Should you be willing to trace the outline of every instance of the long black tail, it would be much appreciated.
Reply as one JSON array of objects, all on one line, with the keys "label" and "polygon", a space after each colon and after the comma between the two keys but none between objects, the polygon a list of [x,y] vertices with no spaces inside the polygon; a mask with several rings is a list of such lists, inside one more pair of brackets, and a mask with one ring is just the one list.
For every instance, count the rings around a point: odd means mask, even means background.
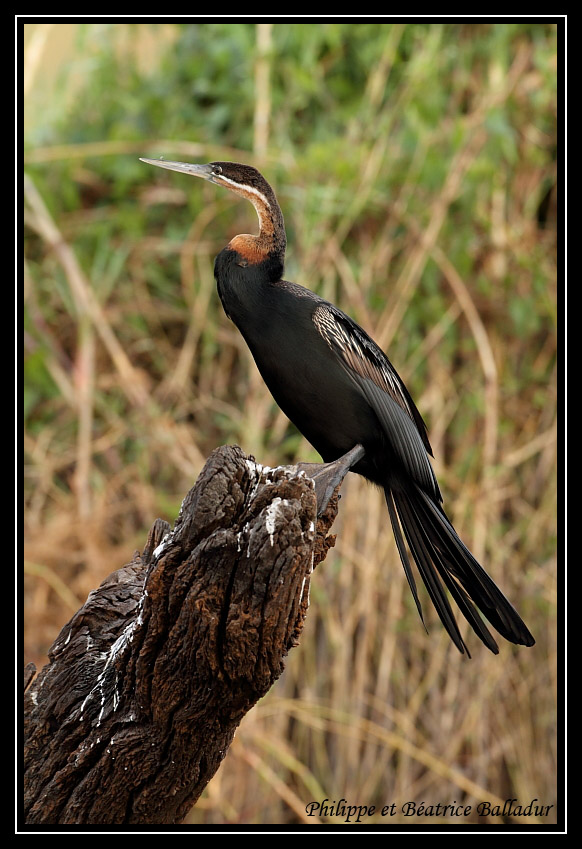
[{"label": "long black tail", "polygon": [[491,651],[498,654],[498,646],[476,609],[474,603],[499,633],[512,643],[534,646],[535,640],[517,612],[460,539],[441,507],[415,485],[408,491],[385,488],[385,496],[400,557],[423,624],[424,620],[410,561],[402,533],[434,605],[449,635],[459,650],[470,655],[460,632],[443,585],[443,583],[478,636]]}]

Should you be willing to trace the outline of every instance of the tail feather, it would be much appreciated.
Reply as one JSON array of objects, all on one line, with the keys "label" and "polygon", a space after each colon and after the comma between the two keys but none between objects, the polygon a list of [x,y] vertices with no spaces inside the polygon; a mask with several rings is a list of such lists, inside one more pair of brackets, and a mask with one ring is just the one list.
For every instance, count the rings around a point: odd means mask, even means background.
[{"label": "tail feather", "polygon": [[535,641],[517,612],[460,539],[443,510],[419,487],[406,491],[386,487],[385,495],[399,554],[423,624],[424,620],[410,561],[401,532],[402,527],[411,554],[444,627],[459,650],[470,655],[460,632],[445,591],[444,585],[475,632],[492,652],[498,653],[497,644],[476,609],[475,604],[499,633],[511,642],[531,646]]},{"label": "tail feather", "polygon": [[387,488],[385,491],[386,500],[397,547],[406,576],[422,622],[426,629],[421,605],[416,586],[414,575],[410,565],[404,542],[391,491]]},{"label": "tail feather", "polygon": [[423,532],[422,525],[415,521],[415,515],[410,505],[405,498],[395,497],[396,506],[402,527],[410,549],[431,599],[449,635],[461,653],[467,651],[448,599],[433,563],[430,540]]}]

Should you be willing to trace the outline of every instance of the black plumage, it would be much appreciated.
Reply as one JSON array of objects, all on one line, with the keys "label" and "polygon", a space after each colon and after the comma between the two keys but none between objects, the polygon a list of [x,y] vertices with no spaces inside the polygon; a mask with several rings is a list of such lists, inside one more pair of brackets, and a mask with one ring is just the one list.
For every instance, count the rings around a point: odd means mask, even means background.
[{"label": "black plumage", "polygon": [[460,651],[469,654],[448,599],[450,594],[471,626],[487,647],[497,654],[497,645],[475,605],[502,636],[513,643],[533,646],[534,639],[516,611],[460,539],[443,510],[441,493],[429,457],[432,452],[425,424],[405,386],[383,351],[360,326],[341,310],[305,288],[282,279],[286,242],[283,217],[273,190],[256,168],[222,161],[199,166],[161,160],[143,160],[149,163],[201,177],[223,186],[253,202],[259,218],[260,234],[236,236],[216,257],[215,270],[218,292],[225,312],[240,330],[275,401],[328,464],[361,445],[364,453],[350,469],[383,488],[399,555],[421,618],[422,614],[410,554],[447,632]]}]

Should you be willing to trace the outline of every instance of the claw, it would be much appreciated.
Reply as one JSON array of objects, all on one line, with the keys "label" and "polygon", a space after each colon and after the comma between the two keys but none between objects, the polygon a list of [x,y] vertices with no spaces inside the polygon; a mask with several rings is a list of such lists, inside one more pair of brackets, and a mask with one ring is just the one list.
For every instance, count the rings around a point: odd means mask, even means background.
[{"label": "claw", "polygon": [[298,471],[302,471],[313,480],[317,501],[317,513],[318,517],[324,513],[335,490],[343,481],[348,472],[365,454],[364,448],[357,444],[354,448],[338,459],[329,463],[297,463],[296,467]]}]

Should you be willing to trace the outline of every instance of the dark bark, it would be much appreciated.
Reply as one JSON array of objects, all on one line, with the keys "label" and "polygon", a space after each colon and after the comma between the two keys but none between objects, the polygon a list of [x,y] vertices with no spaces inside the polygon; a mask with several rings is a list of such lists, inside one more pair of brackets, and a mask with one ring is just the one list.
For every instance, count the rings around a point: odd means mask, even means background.
[{"label": "dark bark", "polygon": [[336,497],[318,520],[313,482],[296,468],[264,468],[235,447],[223,447],[212,453],[193,488],[185,498],[173,531],[167,523],[157,519],[141,555],[136,551],[131,562],[105,579],[63,629],[49,652],[50,661],[25,691],[25,819],[28,824],[165,824],[181,822],[219,766],[243,717],[283,672],[285,654],[297,644],[307,610],[311,572],[335,540],[327,535],[337,511]]}]

